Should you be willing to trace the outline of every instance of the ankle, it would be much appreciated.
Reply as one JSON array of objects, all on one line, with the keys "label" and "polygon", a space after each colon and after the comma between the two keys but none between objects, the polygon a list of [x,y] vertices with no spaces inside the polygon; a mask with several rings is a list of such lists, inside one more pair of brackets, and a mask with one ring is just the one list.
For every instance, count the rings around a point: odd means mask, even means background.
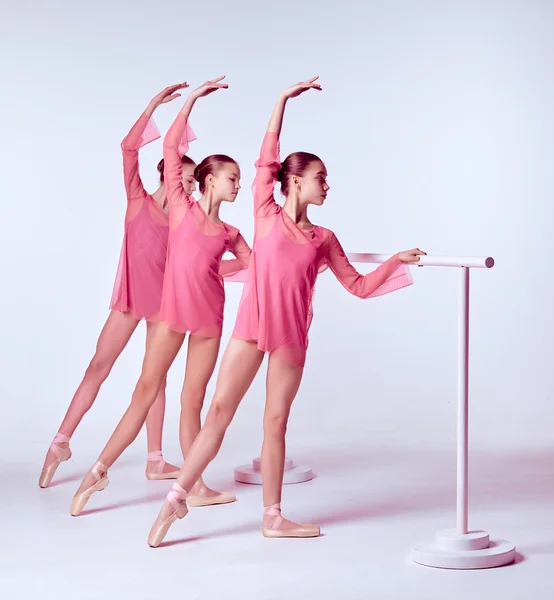
[{"label": "ankle", "polygon": [[161,450],[158,450],[154,451],[148,452],[147,458],[147,462],[159,462],[163,461],[163,454]]},{"label": "ankle", "polygon": [[167,501],[176,509],[184,503],[186,503],[186,500],[189,494],[178,482],[175,482],[166,497]]},{"label": "ankle", "polygon": [[265,515],[272,516],[279,516],[281,513],[281,507],[280,503],[275,503],[275,504],[264,506],[264,510],[263,513],[265,517]]},{"label": "ankle", "polygon": [[52,444],[55,444],[62,447],[68,447],[70,440],[70,436],[67,435],[61,432],[57,432],[54,438],[53,439]]}]

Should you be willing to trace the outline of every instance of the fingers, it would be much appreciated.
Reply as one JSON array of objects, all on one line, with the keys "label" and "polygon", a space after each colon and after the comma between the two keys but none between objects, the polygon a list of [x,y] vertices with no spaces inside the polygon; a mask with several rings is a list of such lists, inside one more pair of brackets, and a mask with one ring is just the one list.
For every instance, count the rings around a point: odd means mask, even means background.
[{"label": "fingers", "polygon": [[314,89],[322,92],[322,88],[320,84],[314,82],[319,78],[317,77],[300,84],[304,89],[304,91],[305,91],[309,89]]},{"label": "fingers", "polygon": [[165,88],[164,92],[167,94],[171,94],[175,92],[175,91],[179,89],[183,89],[189,87],[189,85],[186,81],[182,83],[174,84]]},{"label": "fingers", "polygon": [[162,101],[162,103],[166,103],[171,101],[177,98],[181,97],[181,94],[175,94],[175,93],[173,94],[165,97]]},{"label": "fingers", "polygon": [[414,263],[419,262],[421,256],[427,256],[427,253],[423,251],[418,248],[416,248],[409,252],[410,255],[411,253],[411,258],[407,260],[409,261],[407,262]]}]

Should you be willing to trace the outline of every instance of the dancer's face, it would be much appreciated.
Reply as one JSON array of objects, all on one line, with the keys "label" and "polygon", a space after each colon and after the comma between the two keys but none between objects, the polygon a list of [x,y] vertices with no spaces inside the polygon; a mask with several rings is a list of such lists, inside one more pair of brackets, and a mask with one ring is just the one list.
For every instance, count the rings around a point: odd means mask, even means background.
[{"label": "dancer's face", "polygon": [[184,188],[185,194],[192,195],[196,190],[196,181],[194,177],[195,165],[184,164],[182,168],[182,180]]},{"label": "dancer's face", "polygon": [[303,203],[321,206],[324,202],[328,191],[330,187],[327,183],[327,171],[324,164],[319,161],[312,161],[306,169],[303,175],[298,178],[298,184],[299,196]]},{"label": "dancer's face", "polygon": [[233,163],[224,163],[219,171],[213,176],[214,196],[222,201],[229,202],[234,202],[240,189],[240,170],[237,164]]}]

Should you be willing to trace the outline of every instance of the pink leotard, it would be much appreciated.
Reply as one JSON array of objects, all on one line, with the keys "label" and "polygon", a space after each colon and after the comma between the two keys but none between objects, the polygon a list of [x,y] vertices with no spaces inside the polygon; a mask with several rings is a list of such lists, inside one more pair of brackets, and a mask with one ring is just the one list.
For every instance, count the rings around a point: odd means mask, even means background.
[{"label": "pink leotard", "polygon": [[398,255],[393,256],[374,271],[365,275],[358,273],[348,260],[334,232],[319,226],[306,230],[300,229],[287,213],[274,200],[274,190],[279,166],[279,141],[277,133],[267,133],[262,146],[260,158],[256,163],[257,172],[253,188],[255,219],[255,231],[254,250],[248,271],[233,334],[233,338],[256,342],[263,352],[276,353],[289,364],[301,366],[305,363],[313,293],[318,271],[327,264],[342,285],[351,293],[362,298],[378,296],[410,285],[412,281],[409,271],[402,265]]},{"label": "pink leotard", "polygon": [[190,332],[195,335],[214,338],[221,337],[222,330],[225,295],[222,275],[238,270],[232,266],[237,261],[221,261],[223,254],[228,251],[235,255],[241,268],[248,267],[251,250],[237,228],[225,223],[217,224],[211,220],[196,200],[185,192],[182,180],[182,165],[177,145],[187,126],[186,116],[180,113],[164,139],[165,178],[169,208],[170,233],[161,305],[161,318],[170,328],[183,333]]},{"label": "pink leotard", "polygon": [[160,137],[159,133],[153,121],[146,114],[142,114],[122,143],[124,175],[124,181],[127,198],[124,237],[110,308],[118,311],[131,313],[138,319],[156,320],[159,314],[168,240],[169,224],[168,217],[153,197],[145,190],[139,172],[138,152],[141,147]]}]

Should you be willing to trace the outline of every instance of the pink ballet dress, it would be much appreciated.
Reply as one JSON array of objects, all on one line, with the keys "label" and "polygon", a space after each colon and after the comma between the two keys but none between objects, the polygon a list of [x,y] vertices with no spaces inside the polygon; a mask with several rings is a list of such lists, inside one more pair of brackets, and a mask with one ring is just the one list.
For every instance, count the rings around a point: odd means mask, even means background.
[{"label": "pink ballet dress", "polygon": [[138,150],[143,146],[160,137],[155,124],[146,114],[142,114],[122,143],[125,191],[127,195],[127,206],[124,236],[116,278],[110,305],[110,309],[132,314],[138,319],[157,320],[159,313],[167,249],[169,226],[169,219],[155,199],[145,189],[139,174]]},{"label": "pink ballet dress", "polygon": [[[177,145],[187,126],[186,116],[180,113],[168,132],[164,141],[165,179],[169,208],[170,233],[161,305],[161,318],[172,330],[213,338],[221,337],[222,331],[225,296],[223,276],[247,267],[249,263],[251,251],[238,229],[226,223],[218,224],[212,221],[194,198],[185,192],[182,181],[182,165]],[[223,255],[227,250],[236,256],[235,260],[221,261]]]},{"label": "pink ballet dress", "polygon": [[312,314],[312,298],[318,272],[327,265],[346,289],[360,298],[375,297],[410,285],[413,281],[410,274],[396,254],[371,273],[362,275],[352,266],[334,233],[320,226],[314,226],[308,230],[301,229],[274,200],[274,189],[280,164],[278,133],[266,133],[259,159],[256,163],[257,172],[253,187],[255,222],[254,250],[247,274],[233,335],[235,339],[256,342],[259,349],[269,353],[276,353],[285,362],[299,367],[305,364],[309,328]]}]

